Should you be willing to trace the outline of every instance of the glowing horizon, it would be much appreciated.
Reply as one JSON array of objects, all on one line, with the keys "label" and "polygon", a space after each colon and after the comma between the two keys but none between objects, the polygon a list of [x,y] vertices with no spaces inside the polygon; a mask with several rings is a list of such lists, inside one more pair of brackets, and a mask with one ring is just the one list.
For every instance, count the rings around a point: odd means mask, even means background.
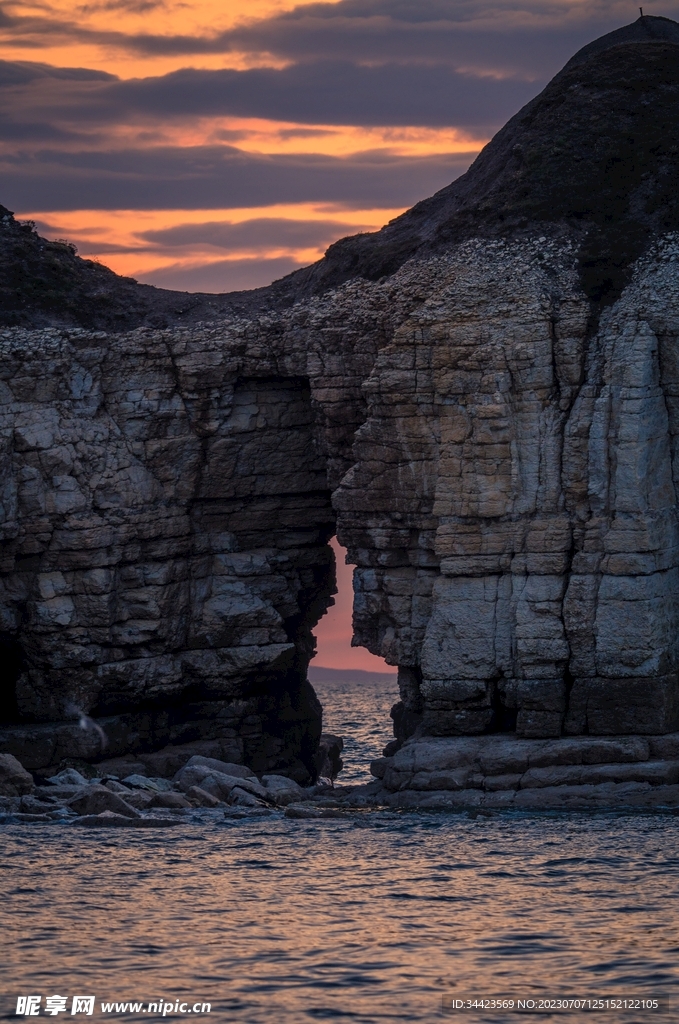
[{"label": "glowing horizon", "polygon": [[340,546],[336,538],[330,542],[335,554],[338,590],[334,605],[330,607],[313,631],[317,641],[317,652],[311,663],[311,668],[350,669],[374,672],[396,674],[396,668],[388,665],[383,659],[372,654],[363,647],[350,647],[352,632],[353,589],[352,583],[354,566],[345,564],[346,549]]}]

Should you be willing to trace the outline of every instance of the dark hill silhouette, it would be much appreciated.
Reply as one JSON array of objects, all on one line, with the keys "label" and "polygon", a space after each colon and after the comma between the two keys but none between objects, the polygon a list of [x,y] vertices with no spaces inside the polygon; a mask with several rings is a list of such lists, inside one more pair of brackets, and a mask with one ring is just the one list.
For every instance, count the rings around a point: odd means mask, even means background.
[{"label": "dark hill silhouette", "polygon": [[613,301],[625,284],[630,265],[659,233],[679,228],[679,24],[666,18],[642,17],[635,22],[600,38],[581,49],[542,91],[498,132],[466,173],[377,232],[347,237],[331,245],[323,259],[259,290],[212,295],[172,292],[141,285],[78,257],[67,245],[48,242],[0,213],[4,229],[0,235],[0,318],[4,324],[70,323],[121,329],[144,323],[170,324],[287,305],[303,297],[325,292],[356,276],[376,281],[393,273],[407,260],[418,254],[433,253],[470,236],[521,235],[537,230],[576,235],[583,286],[595,304]]}]

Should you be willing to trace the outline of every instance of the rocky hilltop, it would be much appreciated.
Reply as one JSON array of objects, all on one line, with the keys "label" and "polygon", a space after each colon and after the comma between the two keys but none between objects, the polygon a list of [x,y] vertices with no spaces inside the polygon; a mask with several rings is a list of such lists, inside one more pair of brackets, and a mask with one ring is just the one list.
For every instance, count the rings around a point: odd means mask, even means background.
[{"label": "rocky hilltop", "polygon": [[[512,733],[526,741],[585,734],[662,736],[679,728],[679,538],[677,511],[679,408],[679,24],[647,17],[588,46],[489,143],[467,174],[377,233],[340,241],[320,263],[249,295],[182,297],[107,278],[110,295],[126,288],[134,330],[100,329],[83,304],[71,320],[33,299],[0,335],[0,425],[3,502],[0,613],[5,665],[0,746],[31,768],[47,769],[71,755],[94,761],[129,756],[202,754],[306,779],[315,775],[321,711],[305,675],[314,647],[312,629],[333,598],[334,570],[328,540],[336,532],[355,565],[355,641],[398,667],[402,702],[393,711],[397,748],[410,737]],[[61,254],[84,290],[99,273]]]}]

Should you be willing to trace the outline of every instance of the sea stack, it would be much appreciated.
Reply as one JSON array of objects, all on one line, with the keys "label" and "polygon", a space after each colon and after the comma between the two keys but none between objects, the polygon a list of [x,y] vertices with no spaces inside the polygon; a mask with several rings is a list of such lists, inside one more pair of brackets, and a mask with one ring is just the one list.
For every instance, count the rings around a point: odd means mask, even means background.
[{"label": "sea stack", "polygon": [[[335,591],[330,539],[335,532],[356,565],[354,627],[358,641],[399,669],[400,703],[393,711],[398,746],[434,737],[483,736],[483,743],[536,740],[552,752],[569,737],[662,737],[679,730],[679,93],[679,25],[664,18],[646,17],[585,47],[486,147],[466,174],[377,233],[340,240],[320,262],[250,296],[195,297],[184,310],[175,294],[106,283],[107,323],[92,298],[102,281],[71,253],[61,253],[85,302],[58,307],[3,292],[0,341],[1,533],[0,610],[4,662],[0,748],[37,770],[74,755],[91,761],[197,752],[312,779],[320,732],[320,707],[306,678],[316,625]],[[614,747],[624,762],[679,757],[655,741]],[[0,224],[2,259],[9,262],[20,231],[7,212]],[[115,327],[118,300],[134,322]]]}]

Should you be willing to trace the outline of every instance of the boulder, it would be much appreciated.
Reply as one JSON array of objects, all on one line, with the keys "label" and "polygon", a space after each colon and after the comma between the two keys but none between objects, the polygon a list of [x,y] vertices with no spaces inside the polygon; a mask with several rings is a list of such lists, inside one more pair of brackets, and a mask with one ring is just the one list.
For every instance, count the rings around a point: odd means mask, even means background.
[{"label": "boulder", "polygon": [[263,775],[262,780],[268,793],[270,794],[278,805],[284,806],[304,799],[304,790],[294,781],[286,777],[278,775]]},{"label": "boulder", "polygon": [[59,802],[43,797],[42,799],[32,794],[27,794],[21,797],[19,804],[19,810],[24,813],[43,814],[56,809]]},{"label": "boulder", "polygon": [[347,814],[335,808],[325,808],[315,806],[308,804],[289,804],[285,810],[285,816],[289,818],[300,819],[345,819]]},{"label": "boulder", "polygon": [[151,800],[150,807],[155,808],[177,809],[188,808],[191,806],[190,800],[183,794],[171,791],[160,792],[154,795]]},{"label": "boulder", "polygon": [[290,803],[285,810],[285,816],[289,818],[300,819],[320,819],[322,815],[321,809],[315,806],[308,804],[298,804]]},{"label": "boulder", "polygon": [[338,776],[344,766],[340,755],[344,745],[342,737],[325,733],[321,735],[317,756],[317,767],[318,777],[333,780]]},{"label": "boulder", "polygon": [[192,786],[199,786],[221,800],[226,800],[233,788],[237,786],[262,800],[273,802],[273,798],[258,781],[248,778],[240,778],[222,773],[204,765],[195,764],[187,766],[179,771],[175,777],[175,783],[184,793]]},{"label": "boulder", "polygon": [[124,798],[130,791],[128,787],[124,785],[116,779],[108,779],[102,784],[112,792],[121,794]]},{"label": "boulder", "polygon": [[141,789],[128,790],[126,795],[118,794],[124,802],[138,810],[146,810],[152,803],[156,794],[153,790]]},{"label": "boulder", "polygon": [[154,792],[167,791],[171,789],[172,785],[168,780],[160,778],[152,778],[136,773],[134,773],[122,779],[124,785],[133,789],[146,789]]},{"label": "boulder", "polygon": [[123,827],[154,828],[169,827],[181,824],[179,819],[145,817],[131,818],[125,815],[106,810],[98,814],[90,814],[79,817],[73,820],[72,825],[91,827]]},{"label": "boulder", "polygon": [[194,755],[187,761],[187,766],[203,766],[213,770],[236,778],[257,780],[256,774],[247,766],[230,762],[225,762],[215,758],[198,755]]},{"label": "boulder", "polygon": [[186,797],[194,804],[204,807],[214,807],[219,806],[222,802],[220,798],[195,785],[190,787],[186,792]]},{"label": "boulder", "polygon": [[32,776],[13,755],[5,753],[0,755],[0,795],[9,797],[20,796],[27,794],[33,791],[35,784]]},{"label": "boulder", "polygon": [[229,795],[229,803],[233,805],[247,807],[262,807],[262,802],[255,795],[235,785],[232,789]]},{"label": "boulder", "polygon": [[79,794],[68,801],[68,805],[80,815],[97,815],[105,811],[109,811],[116,814],[134,818],[140,817],[139,811],[133,807],[117,794],[112,792],[102,785],[95,784],[87,787]]}]

